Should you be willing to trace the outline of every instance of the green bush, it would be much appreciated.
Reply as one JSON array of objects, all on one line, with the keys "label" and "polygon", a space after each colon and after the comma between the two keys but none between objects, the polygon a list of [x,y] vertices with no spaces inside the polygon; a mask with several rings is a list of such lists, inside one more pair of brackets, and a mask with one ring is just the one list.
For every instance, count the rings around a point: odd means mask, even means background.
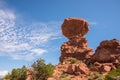
[{"label": "green bush", "polygon": [[5,77],[6,80],[26,80],[26,77],[27,69],[24,65],[22,68],[13,69],[11,73],[8,73]]},{"label": "green bush", "polygon": [[91,80],[96,79],[101,75],[97,72],[92,73],[94,74],[88,76],[88,78]]},{"label": "green bush", "polygon": [[[42,59],[40,59],[38,60],[32,64],[32,67],[33,71],[31,75],[32,79],[33,80],[47,80],[47,78],[52,76],[54,68],[55,67],[51,64],[45,64],[45,61]],[[14,69],[10,72],[12,73],[9,73],[5,76],[5,80],[26,80],[27,76],[27,68],[24,66],[21,68]]]},{"label": "green bush", "polygon": [[51,64],[45,64],[45,61],[42,59],[40,59],[38,60],[32,64],[32,67],[34,71],[33,78],[33,80],[47,80],[47,78],[52,76],[54,68],[55,67]]},{"label": "green bush", "polygon": [[120,67],[116,68],[118,69],[114,69],[109,72],[108,73],[105,77],[105,80],[108,80],[115,79],[120,76]]},{"label": "green bush", "polygon": [[65,73],[63,73],[59,78],[58,80],[72,80],[68,78],[67,79],[67,74]]}]

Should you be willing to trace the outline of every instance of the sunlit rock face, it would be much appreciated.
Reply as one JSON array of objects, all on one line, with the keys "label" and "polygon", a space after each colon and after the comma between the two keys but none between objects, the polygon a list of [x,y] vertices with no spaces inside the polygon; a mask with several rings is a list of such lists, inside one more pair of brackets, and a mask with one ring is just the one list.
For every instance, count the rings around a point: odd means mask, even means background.
[{"label": "sunlit rock face", "polygon": [[87,41],[85,37],[84,39],[84,35],[87,34],[88,30],[89,32],[89,26],[87,22],[88,21],[83,20],[85,19],[79,18],[66,18],[63,23],[62,26],[62,31],[63,35],[69,39],[69,41],[64,43],[61,47],[61,55],[60,59],[61,63],[64,59],[72,58],[71,57],[82,60],[85,59],[86,59],[90,58],[93,53],[93,49],[89,48],[88,47]]},{"label": "sunlit rock face", "polygon": [[[68,40],[68,41],[63,43],[61,47],[61,51],[60,62],[59,64],[55,66],[53,77],[54,78],[50,78],[47,80],[58,80],[65,74],[67,74],[66,79],[75,80],[95,80],[96,78],[97,77],[93,77],[93,79],[89,79],[89,76],[94,75],[95,72],[102,73],[106,73],[114,69],[118,68],[119,65],[120,67],[120,43],[117,39],[107,40],[102,41],[95,51],[94,53],[93,50],[93,49],[88,47],[87,39],[84,36],[88,33],[89,29],[89,25],[88,22],[81,18],[66,18],[63,23],[62,26],[62,34],[69,39]],[[73,76],[74,74],[74,78]]]}]

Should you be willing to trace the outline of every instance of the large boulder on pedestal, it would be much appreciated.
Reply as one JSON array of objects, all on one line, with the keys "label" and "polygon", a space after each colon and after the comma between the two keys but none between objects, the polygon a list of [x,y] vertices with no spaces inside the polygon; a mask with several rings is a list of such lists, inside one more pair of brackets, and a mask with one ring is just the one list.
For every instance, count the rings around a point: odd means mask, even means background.
[{"label": "large boulder on pedestal", "polygon": [[87,23],[88,22],[81,18],[66,18],[63,23],[62,26],[62,32],[64,36],[70,39],[72,37],[80,34],[82,36],[86,34],[89,30],[89,24]]}]

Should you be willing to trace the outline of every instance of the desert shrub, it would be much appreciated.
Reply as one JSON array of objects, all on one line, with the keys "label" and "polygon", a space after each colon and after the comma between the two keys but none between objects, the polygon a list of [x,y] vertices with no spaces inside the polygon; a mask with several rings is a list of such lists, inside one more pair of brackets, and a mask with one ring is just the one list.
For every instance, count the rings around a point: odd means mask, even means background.
[{"label": "desert shrub", "polygon": [[69,80],[71,79],[67,78],[67,74],[65,73],[63,73],[59,78],[59,80]]},{"label": "desert shrub", "polygon": [[66,78],[67,76],[68,75],[64,73],[59,77],[62,78]]},{"label": "desert shrub", "polygon": [[118,69],[114,69],[109,72],[108,73],[105,77],[105,80],[110,80],[118,78],[120,75],[120,67],[116,68]]},{"label": "desert shrub", "polygon": [[14,69],[16,68],[12,69],[12,72],[7,74],[5,77],[5,80],[26,80],[26,77],[27,69],[24,65],[22,68],[20,68]]},{"label": "desert shrub", "polygon": [[77,59],[71,59],[71,64],[73,64],[77,63]]},{"label": "desert shrub", "polygon": [[40,59],[38,60],[32,64],[32,67],[34,71],[34,72],[33,76],[32,74],[33,80],[47,80],[47,78],[52,76],[54,68],[55,67],[51,64],[45,64],[45,61],[42,59]]},{"label": "desert shrub", "polygon": [[94,72],[94,73],[88,76],[89,80],[99,80],[99,79],[101,80],[103,80],[99,78],[101,77],[101,74],[98,72]]}]

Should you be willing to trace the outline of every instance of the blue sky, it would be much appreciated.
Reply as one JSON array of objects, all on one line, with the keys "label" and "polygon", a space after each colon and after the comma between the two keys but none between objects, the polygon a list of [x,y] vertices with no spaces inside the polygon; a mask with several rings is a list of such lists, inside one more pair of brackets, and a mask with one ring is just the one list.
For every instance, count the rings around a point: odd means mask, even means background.
[{"label": "blue sky", "polygon": [[61,46],[63,42],[67,41],[67,38],[64,37],[61,32],[61,25],[65,18],[70,17],[76,17],[83,18],[89,22],[90,26],[90,30],[86,37],[88,39],[88,43],[89,47],[91,47],[95,50],[96,48],[102,40],[117,38],[119,41],[120,39],[120,35],[119,37],[120,31],[120,25],[119,27],[120,19],[120,0],[0,0],[0,76],[2,76],[13,69],[14,68],[20,67],[23,65],[25,65],[29,67],[34,61],[40,58],[45,59],[47,63],[52,62],[50,63],[56,64],[59,62],[60,50],[60,46]]}]

